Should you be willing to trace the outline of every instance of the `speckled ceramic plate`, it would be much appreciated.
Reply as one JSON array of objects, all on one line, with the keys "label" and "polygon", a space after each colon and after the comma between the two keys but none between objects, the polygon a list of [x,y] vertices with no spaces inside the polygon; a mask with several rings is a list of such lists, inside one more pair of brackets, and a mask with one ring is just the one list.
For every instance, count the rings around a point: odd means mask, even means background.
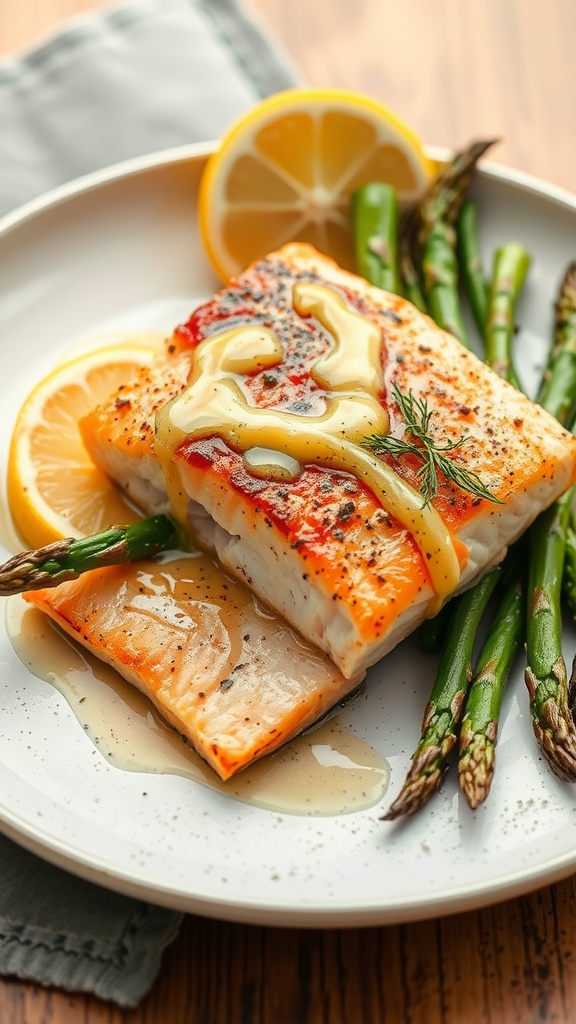
[{"label": "speckled ceramic plate", "polygon": [[[496,779],[488,803],[473,814],[459,797],[453,774],[423,814],[400,826],[379,821],[382,806],[342,815],[320,817],[279,814],[230,799],[185,778],[118,770],[99,754],[58,692],[24,668],[2,627],[0,639],[0,824],[5,833],[45,858],[101,884],[182,910],[240,921],[303,926],[363,925],[404,921],[462,910],[500,900],[562,877],[576,869],[576,793],[573,786],[559,783],[539,758],[531,732],[521,665],[517,665],[504,702]],[[186,149],[139,161],[91,177],[26,207],[0,224],[1,457],[3,478],[10,430],[23,395],[60,355],[110,330],[168,330],[217,286],[204,260],[196,225],[196,191],[206,152]],[[488,167],[476,185],[486,258],[501,241],[517,238],[533,252],[534,263],[520,311],[519,364],[525,384],[533,389],[543,362],[551,326],[553,296],[567,262],[576,254],[576,199],[518,174]],[[370,673],[366,695],[342,713],[343,722],[387,758],[392,772],[388,801],[399,790],[416,738],[435,667],[407,642]],[[566,653],[571,659],[575,637],[566,636]]]}]

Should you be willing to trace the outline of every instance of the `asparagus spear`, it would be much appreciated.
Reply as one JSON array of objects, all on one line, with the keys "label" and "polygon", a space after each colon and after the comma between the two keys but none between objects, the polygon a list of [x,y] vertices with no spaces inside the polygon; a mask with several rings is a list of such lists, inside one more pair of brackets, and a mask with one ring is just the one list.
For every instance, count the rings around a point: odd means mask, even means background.
[{"label": "asparagus spear", "polygon": [[501,573],[501,569],[497,567],[489,571],[454,603],[446,642],[443,649],[436,679],[424,716],[421,738],[413,755],[410,769],[399,795],[382,819],[393,820],[399,816],[410,815],[423,806],[440,785],[447,766],[447,759],[457,740],[456,730],[462,715],[464,703],[472,675],[471,660],[476,631]]},{"label": "asparagus spear", "polygon": [[418,240],[424,284],[424,293],[429,313],[439,326],[455,335],[465,346],[469,347],[468,335],[461,312],[458,288],[458,270],[456,225],[462,204],[472,180],[477,162],[492,144],[491,140],[476,142],[455,156],[440,173],[420,206]]},{"label": "asparagus spear", "polygon": [[522,289],[531,260],[528,252],[520,243],[510,242],[498,248],[494,258],[485,326],[485,358],[487,363],[500,375],[516,386],[520,386],[512,361],[511,344],[515,329],[515,312],[518,299]]},{"label": "asparagus spear", "polygon": [[576,262],[572,262],[567,269],[560,286],[555,311],[555,326],[553,343],[537,399],[544,408],[551,412],[564,424],[572,422],[576,411]]},{"label": "asparagus spear", "polygon": [[488,302],[488,285],[483,273],[478,236],[476,204],[468,196],[462,204],[457,225],[457,249],[458,261],[463,282],[473,316],[481,336],[484,336]]},{"label": "asparagus spear", "polygon": [[[554,342],[537,400],[547,408],[555,408],[559,419],[563,422],[572,421],[576,412],[576,393],[573,384],[576,373],[576,261],[567,268],[560,290],[559,298],[556,306]],[[576,513],[572,510],[566,530],[566,542],[562,589],[568,607],[572,615],[576,620]]]},{"label": "asparagus spear", "polygon": [[387,183],[372,182],[358,188],[352,195],[352,213],[358,271],[371,283],[390,292],[400,294],[401,290],[398,261],[398,207],[395,189]]},{"label": "asparagus spear", "polygon": [[519,574],[515,573],[501,598],[487,638],[480,654],[468,696],[460,731],[459,782],[469,804],[474,810],[487,796],[491,786],[494,770],[498,723],[502,700],[510,669],[521,638],[525,615],[525,590]]},{"label": "asparagus spear", "polygon": [[556,774],[567,781],[576,781],[576,729],[569,704],[567,675],[562,649],[560,596],[567,530],[573,493],[571,488],[561,499],[539,517],[530,532],[530,569],[528,587],[527,660],[525,678],[530,697],[533,730],[542,751]]},{"label": "asparagus spear", "polygon": [[[491,785],[495,763],[495,750],[500,709],[513,658],[520,640],[524,617],[523,597],[525,590],[518,553],[514,552],[505,561],[505,569],[510,581],[500,603],[479,659],[476,676],[469,693],[461,729],[458,766],[460,786],[473,810],[487,797]],[[497,250],[494,259],[486,309],[485,332],[485,360],[500,375],[519,388],[519,383],[513,367],[511,350],[516,305],[529,267],[530,257],[525,248],[517,243],[507,243]]]},{"label": "asparagus spear", "polygon": [[76,579],[83,573],[103,566],[128,563],[140,559],[150,557],[177,544],[178,532],[176,525],[167,515],[157,515],[125,527],[113,527],[97,534],[81,539],[68,538],[57,541],[35,550],[18,553],[0,567],[0,595],[7,596],[32,590],[54,587],[65,581]]},{"label": "asparagus spear", "polygon": [[562,581],[562,592],[569,610],[575,620],[576,618],[576,526],[574,510],[572,510],[566,533],[566,542],[564,566]]},{"label": "asparagus spear", "polygon": [[[560,587],[568,526],[568,514],[563,504],[571,501],[568,496],[538,520],[530,532],[530,557],[531,575],[528,589],[530,605],[527,642],[528,660],[526,679],[530,694],[534,730],[547,758],[563,778],[576,777],[573,773],[576,765],[576,731],[568,711],[566,672],[561,652]],[[547,369],[537,398],[547,410],[565,424],[576,399],[576,274],[573,266],[568,269],[559,291],[554,334]],[[512,379],[510,346],[517,293],[524,281],[530,258],[522,246],[512,243],[500,249],[494,262],[486,336],[487,355],[495,369]],[[470,730],[481,731],[482,717],[476,713],[476,697],[472,686],[461,735],[459,768],[461,785],[472,807],[477,806],[480,797],[487,794],[494,767],[494,748],[498,715],[485,719],[485,741],[476,736],[473,758],[468,756],[471,742]],[[498,630],[505,632],[510,641],[514,635],[518,643],[524,613],[517,599],[513,600],[514,582],[520,593],[522,577],[519,567],[504,599],[503,622],[497,617],[493,627],[495,650],[498,645]],[[509,669],[506,648],[501,648],[501,663],[494,664],[492,674],[482,682],[485,689],[496,691],[491,695],[494,711],[498,706]],[[532,617],[537,609],[537,621]]]},{"label": "asparagus spear", "polygon": [[[530,532],[530,574],[528,588],[527,664],[525,677],[528,688],[534,733],[544,754],[553,769],[562,778],[576,782],[576,732],[569,695],[566,668],[561,649],[561,596],[564,561],[567,548],[572,555],[572,545],[569,541],[571,510],[574,493],[574,487],[537,519]],[[576,401],[576,262],[568,267],[561,284],[556,305],[554,337],[548,364],[537,399],[540,404],[564,423],[573,418]]]},{"label": "asparagus spear", "polygon": [[425,249],[422,261],[425,299],[430,314],[439,326],[453,334],[467,347],[469,347],[468,333],[461,312],[458,290],[458,280],[457,259],[455,251],[455,233],[453,225],[440,219],[430,229],[426,239]]},{"label": "asparagus spear", "polygon": [[427,313],[428,311],[422,288],[419,272],[414,262],[413,253],[416,247],[416,238],[418,230],[418,224],[419,212],[417,208],[413,208],[404,214],[400,227],[399,248],[399,270],[404,293],[407,299],[423,313]]}]

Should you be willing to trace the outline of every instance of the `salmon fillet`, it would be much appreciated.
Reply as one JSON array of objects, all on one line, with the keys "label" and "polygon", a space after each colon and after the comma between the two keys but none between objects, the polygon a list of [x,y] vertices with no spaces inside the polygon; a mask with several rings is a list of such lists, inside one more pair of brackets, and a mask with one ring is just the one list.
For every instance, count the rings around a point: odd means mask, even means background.
[{"label": "salmon fillet", "polygon": [[[80,428],[93,459],[148,510],[168,507],[191,528],[200,545],[216,553],[221,563],[331,658],[346,677],[353,678],[378,660],[446,600],[503,557],[507,548],[576,478],[576,441],[553,418],[505,382],[404,299],[374,288],[305,245],[291,244],[254,265],[191,315],[174,333],[168,355],[84,421]],[[374,455],[361,443],[370,433],[406,437],[406,423],[398,395],[408,396],[430,414],[429,429],[437,446],[458,445],[449,453],[454,465],[477,475],[496,501],[473,494],[440,475],[438,493],[425,505],[420,490],[420,460],[413,455]]]},{"label": "salmon fillet", "polygon": [[166,720],[181,733],[224,781],[261,756],[270,753],[320,718],[351,691],[358,682],[346,679],[326,656],[303,640],[281,617],[263,609],[247,587],[227,576],[208,556],[178,554],[165,559],[97,570],[50,590],[30,592],[24,597],[54,619],[60,627],[142,690],[152,700]]}]

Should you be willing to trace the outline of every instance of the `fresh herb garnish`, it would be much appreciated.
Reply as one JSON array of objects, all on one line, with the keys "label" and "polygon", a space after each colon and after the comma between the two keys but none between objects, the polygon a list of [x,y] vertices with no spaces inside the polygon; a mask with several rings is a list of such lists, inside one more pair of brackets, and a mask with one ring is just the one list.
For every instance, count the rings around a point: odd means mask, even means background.
[{"label": "fresh herb garnish", "polygon": [[412,436],[414,442],[388,435],[371,435],[361,443],[376,454],[389,454],[396,457],[407,454],[415,456],[424,462],[417,473],[420,480],[420,488],[423,499],[423,505],[427,505],[437,493],[439,488],[438,473],[461,488],[477,497],[504,504],[488,490],[477,475],[459,465],[446,455],[468,444],[471,438],[464,436],[457,441],[438,444],[430,435],[430,422],[434,413],[429,410],[426,400],[416,398],[410,390],[406,396],[394,381],[391,390],[405,422],[407,434]]}]

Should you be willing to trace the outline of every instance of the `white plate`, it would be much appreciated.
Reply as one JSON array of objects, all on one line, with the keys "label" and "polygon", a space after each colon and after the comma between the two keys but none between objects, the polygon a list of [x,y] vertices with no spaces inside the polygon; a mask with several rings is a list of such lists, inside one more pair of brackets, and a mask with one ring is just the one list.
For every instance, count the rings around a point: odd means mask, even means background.
[{"label": "white plate", "polygon": [[[494,787],[487,804],[473,815],[459,798],[453,771],[425,811],[403,825],[382,823],[379,807],[335,817],[280,815],[237,802],[181,777],[123,772],[102,759],[57,691],[23,669],[3,628],[0,640],[0,822],[5,833],[43,857],[103,885],[186,911],[245,922],[307,926],[367,925],[411,920],[465,909],[500,900],[560,878],[576,869],[576,791],[555,779],[539,757],[530,729],[527,696],[519,664],[505,697]],[[60,354],[111,330],[170,329],[217,286],[201,251],[196,222],[196,190],[206,153],[190,148],[129,164],[92,177],[26,207],[0,224],[0,302],[2,374],[0,409],[3,471],[11,425],[24,394]],[[576,254],[576,199],[526,178],[493,168],[484,170],[476,188],[486,257],[500,242],[514,238],[527,244],[535,259],[520,312],[519,366],[527,386],[534,387],[551,331],[552,299],[565,266]],[[344,712],[344,722],[388,758],[392,774],[390,800],[402,783],[434,672],[433,661],[420,656],[408,642],[372,671],[366,697]],[[574,638],[569,636],[565,648],[571,658]]]}]

